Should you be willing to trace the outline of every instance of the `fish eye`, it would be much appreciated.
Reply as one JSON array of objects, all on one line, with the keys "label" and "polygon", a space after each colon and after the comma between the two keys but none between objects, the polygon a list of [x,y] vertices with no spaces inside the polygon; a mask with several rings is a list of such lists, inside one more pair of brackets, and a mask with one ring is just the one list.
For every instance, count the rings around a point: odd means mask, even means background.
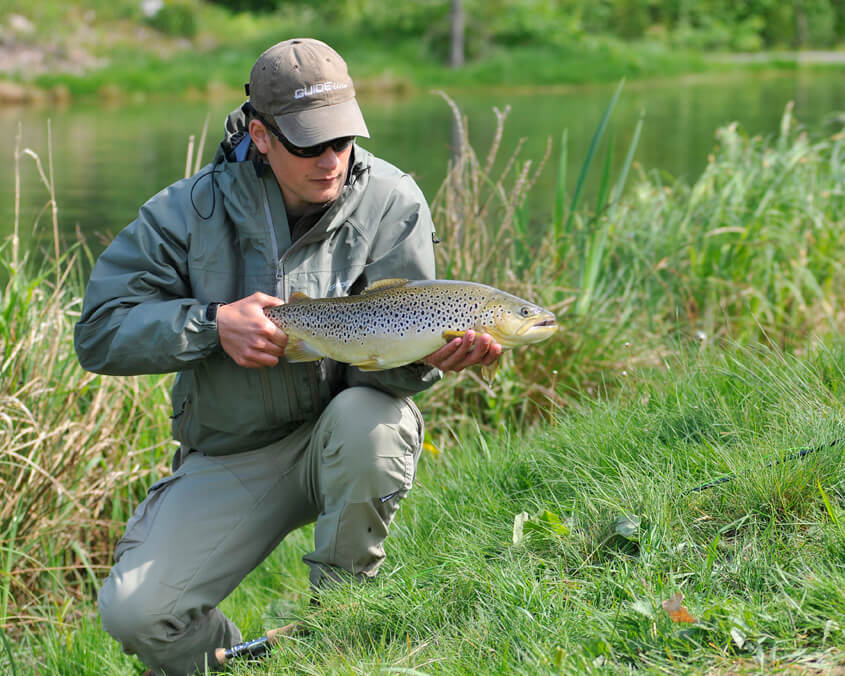
[{"label": "fish eye", "polygon": [[524,317],[528,317],[532,315],[532,311],[530,307],[528,306],[523,306],[520,310],[520,315]]}]

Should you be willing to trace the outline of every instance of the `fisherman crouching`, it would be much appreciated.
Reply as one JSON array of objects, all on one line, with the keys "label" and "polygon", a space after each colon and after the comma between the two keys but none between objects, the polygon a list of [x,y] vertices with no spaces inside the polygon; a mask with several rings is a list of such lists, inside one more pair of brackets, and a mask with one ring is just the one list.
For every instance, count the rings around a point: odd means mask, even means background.
[{"label": "fisherman crouching", "polygon": [[211,165],[161,191],[142,206],[137,219],[120,232],[94,266],[74,336],[81,365],[97,373],[116,375],[174,372],[172,435],[180,443],[171,474],[151,486],[115,548],[114,564],[98,595],[103,627],[156,674],[175,676],[219,666],[214,650],[241,642],[241,631],[216,607],[292,530],[314,521],[314,549],[304,557],[315,589],[340,580],[363,580],[375,576],[385,555],[382,545],[400,502],[412,485],[423,437],[423,420],[411,397],[434,384],[444,372],[495,363],[502,349],[487,333],[453,339],[421,362],[383,371],[365,371],[331,360],[293,364],[284,359],[287,336],[262,311],[299,291],[313,297],[350,295],[383,278],[434,279],[433,221],[424,197],[412,177],[356,145],[355,138],[370,137],[344,60],[326,44],[312,39],[291,39],[271,47],[258,58],[250,74],[246,102],[227,117],[223,139]]}]

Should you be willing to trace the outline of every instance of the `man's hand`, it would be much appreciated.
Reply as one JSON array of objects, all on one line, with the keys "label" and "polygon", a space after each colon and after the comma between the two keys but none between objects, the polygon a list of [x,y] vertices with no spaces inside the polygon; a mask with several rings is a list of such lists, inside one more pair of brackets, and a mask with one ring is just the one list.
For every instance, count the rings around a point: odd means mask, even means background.
[{"label": "man's hand", "polygon": [[218,332],[220,343],[224,350],[239,366],[252,368],[275,366],[284,354],[288,338],[263,312],[264,307],[282,304],[283,300],[258,292],[238,301],[219,306],[217,318]]},{"label": "man's hand", "polygon": [[491,366],[498,360],[502,352],[502,346],[494,341],[491,335],[486,333],[478,334],[470,330],[461,338],[454,338],[441,348],[424,359],[424,363],[436,367],[445,372],[458,372],[469,366],[479,364],[483,366]]}]

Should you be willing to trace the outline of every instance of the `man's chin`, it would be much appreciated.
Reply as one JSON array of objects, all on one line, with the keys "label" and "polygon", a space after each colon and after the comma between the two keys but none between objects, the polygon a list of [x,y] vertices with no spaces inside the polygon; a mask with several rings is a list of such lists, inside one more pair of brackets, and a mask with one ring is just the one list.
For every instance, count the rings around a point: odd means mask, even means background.
[{"label": "man's chin", "polygon": [[312,204],[323,204],[333,201],[339,197],[341,191],[338,185],[323,190],[315,191],[312,196]]}]

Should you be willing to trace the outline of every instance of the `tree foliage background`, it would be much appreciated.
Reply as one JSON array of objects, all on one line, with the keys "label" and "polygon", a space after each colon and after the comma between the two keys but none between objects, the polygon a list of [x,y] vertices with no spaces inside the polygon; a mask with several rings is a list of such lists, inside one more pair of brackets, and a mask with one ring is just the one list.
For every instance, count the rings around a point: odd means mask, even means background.
[{"label": "tree foliage background", "polygon": [[[671,46],[701,50],[729,50],[752,51],[771,48],[825,48],[840,45],[845,37],[845,0],[462,0],[466,21],[466,41],[469,58],[476,52],[498,45],[532,44],[536,45],[569,43],[596,34],[610,35],[626,40],[648,39],[664,42]],[[397,39],[409,35],[426,37],[436,52],[448,53],[449,24],[451,0],[414,0],[398,3],[381,0],[323,0],[319,3],[302,0],[210,0],[234,11],[266,12],[309,11],[330,21],[342,21],[348,26],[395,35]]]}]

